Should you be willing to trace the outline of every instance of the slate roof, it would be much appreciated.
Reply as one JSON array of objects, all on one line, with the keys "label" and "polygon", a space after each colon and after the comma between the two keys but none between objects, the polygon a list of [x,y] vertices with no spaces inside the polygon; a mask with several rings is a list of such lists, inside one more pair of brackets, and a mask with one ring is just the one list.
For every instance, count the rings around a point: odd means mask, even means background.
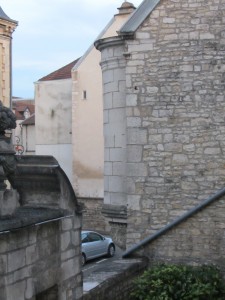
[{"label": "slate roof", "polygon": [[14,20],[13,20],[7,16],[1,7],[0,8],[0,19],[2,19],[13,23],[18,24],[18,22]]},{"label": "slate roof", "polygon": [[55,80],[66,79],[71,78],[71,71],[75,64],[78,62],[79,58],[78,58],[65,66],[49,74],[39,79],[38,81],[46,81]]},{"label": "slate roof", "polygon": [[144,0],[139,6],[132,14],[130,17],[121,28],[119,32],[119,34],[126,34],[130,35],[133,34],[144,21],[148,16],[154,9],[160,1],[161,0]]}]

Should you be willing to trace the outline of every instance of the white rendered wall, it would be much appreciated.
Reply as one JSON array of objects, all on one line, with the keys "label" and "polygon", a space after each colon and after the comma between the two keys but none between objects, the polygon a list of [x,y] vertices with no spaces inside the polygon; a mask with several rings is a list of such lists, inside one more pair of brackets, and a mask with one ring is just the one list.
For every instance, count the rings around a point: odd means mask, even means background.
[{"label": "white rendered wall", "polygon": [[71,159],[72,155],[72,145],[70,144],[58,144],[54,145],[36,145],[36,154],[39,155],[49,155],[54,156],[57,161],[59,162],[61,168],[63,169],[70,181],[71,183],[72,181],[72,163]]},{"label": "white rendered wall", "polygon": [[35,154],[35,125],[23,125],[22,130],[22,141],[21,139],[22,144],[24,147],[24,153],[22,154]]},{"label": "white rendered wall", "polygon": [[72,147],[71,140],[72,132],[71,125],[72,127],[71,110],[72,88],[72,79],[63,79],[65,80],[41,81],[35,83],[35,98],[36,110],[35,114],[36,132],[36,155],[53,155],[58,161],[60,165],[71,181],[72,183]]}]

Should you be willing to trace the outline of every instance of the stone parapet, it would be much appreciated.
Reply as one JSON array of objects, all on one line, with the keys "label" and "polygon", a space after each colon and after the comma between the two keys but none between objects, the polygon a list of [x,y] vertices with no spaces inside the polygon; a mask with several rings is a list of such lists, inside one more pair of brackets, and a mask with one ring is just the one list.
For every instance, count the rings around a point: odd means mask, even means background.
[{"label": "stone parapet", "polygon": [[82,277],[80,273],[80,235],[76,233],[79,229],[71,216],[65,219],[47,222],[31,227],[25,227],[15,231],[13,230],[1,234],[0,243],[0,277],[6,279],[1,281],[0,286],[0,300],[17,299],[25,299],[29,300],[40,299],[48,299],[49,295],[54,295],[53,299],[67,300],[78,299],[82,299]]},{"label": "stone parapet", "polygon": [[[15,158],[15,170],[8,177],[14,189],[3,191],[6,202],[2,201],[2,207],[0,204],[0,210],[5,213],[0,218],[0,267],[0,275],[3,279],[0,283],[0,300],[21,299],[21,300],[48,299],[71,300],[78,300],[82,299],[82,282],[80,248],[81,242],[81,212],[75,195],[69,180],[54,158],[50,156],[20,156]],[[14,209],[11,214],[7,214],[3,210],[7,208],[8,213],[11,209],[13,205]],[[14,202],[14,198],[19,199],[16,206]]]},{"label": "stone parapet", "polygon": [[105,264],[104,273],[101,269],[90,276],[84,277],[84,293],[83,300],[104,300],[102,299],[113,300],[115,299],[120,300],[129,300],[133,285],[133,280],[138,276],[142,274],[146,268],[148,264],[147,259],[141,258],[134,259],[130,259],[124,260],[120,259],[112,262],[110,261]]}]

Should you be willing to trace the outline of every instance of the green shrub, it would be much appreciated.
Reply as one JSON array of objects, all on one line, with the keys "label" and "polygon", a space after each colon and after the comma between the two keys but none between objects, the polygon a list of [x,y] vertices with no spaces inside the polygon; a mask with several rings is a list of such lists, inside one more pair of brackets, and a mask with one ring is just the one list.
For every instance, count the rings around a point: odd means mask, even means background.
[{"label": "green shrub", "polygon": [[197,267],[182,265],[170,265],[162,264],[153,267],[143,273],[144,274],[134,281],[134,287],[131,295],[131,299],[136,300],[212,300],[225,300],[225,292],[224,281],[217,267],[211,266],[206,266],[206,265]]}]

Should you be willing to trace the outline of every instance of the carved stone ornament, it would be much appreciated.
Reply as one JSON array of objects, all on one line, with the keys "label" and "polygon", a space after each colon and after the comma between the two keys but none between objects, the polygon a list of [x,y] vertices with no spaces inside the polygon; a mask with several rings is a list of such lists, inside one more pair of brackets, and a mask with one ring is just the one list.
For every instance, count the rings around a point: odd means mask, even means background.
[{"label": "carved stone ornament", "polygon": [[16,117],[14,113],[8,108],[4,106],[3,105],[1,101],[0,102],[0,190],[4,190],[6,187],[5,180],[7,180],[9,175],[13,173],[15,171],[16,167],[15,156],[15,152],[12,146],[11,142],[11,138],[5,136],[5,132],[6,130],[10,130],[16,128]]},{"label": "carved stone ornament", "polygon": [[7,176],[14,173],[14,172],[16,168],[15,160],[14,155],[0,155],[0,164],[3,168],[5,175]]},{"label": "carved stone ornament", "polygon": [[4,136],[5,132],[5,130],[8,130],[16,128],[16,117],[14,113],[8,108],[4,106],[3,105],[1,101],[0,102],[0,136]]}]

